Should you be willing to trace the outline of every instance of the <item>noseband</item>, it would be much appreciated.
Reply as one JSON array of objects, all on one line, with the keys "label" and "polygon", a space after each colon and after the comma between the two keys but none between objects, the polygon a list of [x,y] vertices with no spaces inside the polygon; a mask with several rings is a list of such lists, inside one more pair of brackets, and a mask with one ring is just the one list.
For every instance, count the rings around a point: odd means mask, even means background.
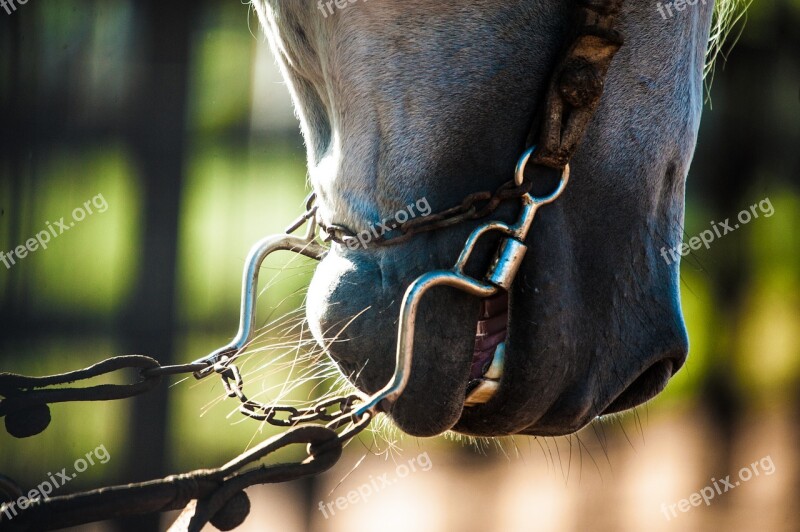
[{"label": "noseband", "polygon": [[[405,242],[416,234],[488,217],[502,203],[513,199],[520,202],[521,208],[516,223],[488,221],[476,227],[467,239],[458,259],[452,269],[427,272],[419,277],[407,288],[401,305],[394,375],[381,390],[369,397],[354,396],[336,399],[302,411],[289,407],[263,405],[247,399],[242,390],[242,378],[233,363],[249,344],[256,327],[255,304],[260,266],[266,257],[276,251],[285,250],[320,260],[329,252],[324,241],[346,242],[356,235],[342,226],[325,226],[318,218],[313,193],[308,199],[305,212],[282,234],[268,237],[257,243],[248,254],[244,271],[239,330],[233,341],[194,363],[208,365],[194,374],[199,379],[216,372],[221,375],[229,396],[239,398],[242,403],[241,411],[246,415],[278,424],[274,413],[287,410],[295,423],[311,418],[328,420],[337,427],[350,422],[357,424],[377,414],[383,401],[393,402],[403,393],[410,376],[417,311],[424,294],[434,286],[450,286],[481,298],[487,298],[511,288],[527,249],[524,244],[538,208],[557,200],[569,181],[569,163],[599,103],[609,65],[622,43],[622,36],[614,27],[623,2],[619,0],[577,0],[574,35],[553,74],[547,91],[541,129],[531,127],[529,143],[538,137],[540,145],[528,148],[518,160],[514,177],[493,192],[470,193],[459,205],[434,214],[402,223],[391,221],[387,224],[397,236],[384,235],[371,241],[371,245],[391,245]],[[500,233],[503,238],[489,269],[482,279],[471,277],[464,270],[479,240],[488,233]],[[531,183],[525,179],[525,170],[529,163],[561,170],[560,182],[552,193],[541,197],[530,194]],[[339,414],[327,414],[327,407],[339,407]],[[305,232],[301,237],[295,234],[305,225]]]}]

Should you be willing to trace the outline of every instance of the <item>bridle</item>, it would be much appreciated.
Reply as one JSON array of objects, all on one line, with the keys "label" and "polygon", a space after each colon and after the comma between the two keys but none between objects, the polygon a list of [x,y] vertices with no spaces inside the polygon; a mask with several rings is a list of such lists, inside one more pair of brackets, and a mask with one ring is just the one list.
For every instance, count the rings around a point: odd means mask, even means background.
[{"label": "bridle", "polygon": [[[394,373],[389,382],[379,391],[368,397],[354,396],[333,399],[304,410],[286,406],[265,405],[251,400],[244,395],[242,378],[234,362],[248,346],[256,328],[255,304],[260,266],[268,255],[281,250],[290,251],[319,261],[329,252],[324,241],[345,243],[356,234],[344,227],[326,225],[319,220],[313,194],[307,199],[305,212],[280,235],[267,236],[251,249],[244,269],[239,328],[235,339],[193,364],[207,365],[193,374],[199,379],[216,372],[221,375],[228,395],[241,401],[241,410],[245,415],[283,426],[313,419],[324,419],[337,428],[351,422],[354,431],[379,412],[384,401],[393,402],[403,393],[410,376],[417,311],[425,292],[436,286],[450,286],[480,298],[488,298],[511,287],[527,250],[525,242],[538,209],[556,200],[564,190],[569,180],[569,163],[599,103],[610,63],[623,42],[622,35],[614,28],[623,0],[576,0],[574,34],[552,76],[547,92],[540,127],[532,126],[528,138],[529,145],[538,137],[539,144],[526,149],[518,161],[514,177],[493,192],[479,192],[468,195],[458,206],[401,223],[395,219],[388,222],[391,233],[372,240],[369,245],[394,245],[404,242],[418,234],[488,217],[503,203],[513,199],[519,201],[521,206],[516,222],[487,221],[475,228],[467,239],[455,265],[451,269],[427,272],[415,280],[406,290],[401,305]],[[478,242],[488,233],[498,233],[503,236],[495,257],[483,278],[479,279],[465,273],[465,268]],[[531,194],[531,183],[525,179],[525,170],[530,163],[560,170],[560,180],[554,191],[544,197]],[[288,420],[278,420],[277,414],[289,413]],[[296,234],[304,225],[306,231],[301,235]],[[337,413],[329,413],[328,408],[337,408]]]}]

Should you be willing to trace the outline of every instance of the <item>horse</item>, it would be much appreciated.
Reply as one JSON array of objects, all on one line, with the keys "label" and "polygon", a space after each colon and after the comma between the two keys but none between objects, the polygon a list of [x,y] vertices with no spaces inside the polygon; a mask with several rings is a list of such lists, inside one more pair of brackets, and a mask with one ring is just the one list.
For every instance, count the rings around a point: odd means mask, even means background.
[{"label": "horse", "polygon": [[[680,305],[679,261],[665,261],[658,250],[681,244],[685,182],[698,135],[709,34],[717,25],[711,0],[668,3],[625,2],[615,26],[626,40],[609,66],[601,99],[570,162],[570,185],[558,200],[542,208],[524,243],[528,250],[507,293],[489,300],[447,287],[435,286],[418,305],[413,359],[402,394],[380,404],[396,426],[412,436],[433,436],[449,430],[478,437],[519,434],[553,436],[573,433],[601,416],[628,410],[657,396],[685,362],[690,347]],[[573,2],[516,0],[346,0],[322,1],[253,0],[253,5],[289,89],[306,146],[309,181],[316,197],[316,215],[324,226],[350,229],[354,235],[382,236],[389,218],[422,216],[420,206],[436,212],[458,205],[468,194],[497,188],[513,175],[530,127],[542,110],[550,76],[569,35]],[[386,247],[334,240],[315,272],[307,293],[306,314],[312,332],[351,383],[365,393],[375,394],[392,377],[398,318],[405,290],[425,272],[452,267],[479,220],[466,220]],[[479,271],[492,262],[493,243],[482,243],[472,253]],[[534,169],[534,189],[547,190],[556,181],[545,167]],[[490,390],[474,402],[465,401],[477,382],[485,382],[489,371],[494,379]],[[503,202],[491,216],[510,221],[519,213],[517,203]],[[719,14],[731,3],[716,5]]]}]

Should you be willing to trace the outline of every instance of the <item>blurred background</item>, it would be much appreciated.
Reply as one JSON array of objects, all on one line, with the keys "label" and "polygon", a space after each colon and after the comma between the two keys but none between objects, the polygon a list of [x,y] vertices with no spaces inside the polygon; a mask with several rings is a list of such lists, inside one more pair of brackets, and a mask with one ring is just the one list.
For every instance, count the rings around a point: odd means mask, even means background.
[{"label": "blurred background", "polygon": [[[279,231],[300,212],[306,191],[304,149],[286,91],[253,13],[239,2],[124,0],[31,1],[9,14],[0,9],[0,249],[7,252],[94,199],[93,214],[9,268],[0,263],[0,371],[42,375],[78,369],[112,355],[142,353],[169,364],[194,360],[228,341],[237,327],[241,269],[249,247],[262,236]],[[688,185],[687,238],[768,198],[775,215],[759,218],[683,259],[683,303],[691,340],[691,358],[664,393],[634,413],[603,419],[570,438],[518,438],[489,442],[408,438],[386,429],[360,436],[336,467],[319,478],[250,490],[254,509],[243,530],[319,531],[398,530],[464,531],[593,530],[800,530],[800,232],[800,0],[780,0],[753,4],[735,49],[717,63]],[[223,400],[219,381],[172,378],[145,398],[104,403],[54,405],[52,425],[41,435],[19,441],[0,430],[0,472],[31,488],[102,444],[112,458],[88,469],[57,494],[219,465],[277,432],[234,414],[236,405]],[[243,364],[252,387],[265,397],[280,389],[291,369],[265,365],[277,355],[291,361],[303,336],[297,310],[313,265],[284,256],[266,265],[263,276],[272,286],[260,299],[261,324],[289,312],[288,337],[276,326],[266,327],[256,353]],[[775,467],[705,505],[671,516],[662,509],[768,456]],[[387,474],[396,482],[332,515],[318,507]],[[174,514],[83,527],[100,531],[165,529]],[[296,389],[295,400],[311,399],[329,384],[311,382]],[[402,477],[400,467],[425,455],[431,466]]]}]

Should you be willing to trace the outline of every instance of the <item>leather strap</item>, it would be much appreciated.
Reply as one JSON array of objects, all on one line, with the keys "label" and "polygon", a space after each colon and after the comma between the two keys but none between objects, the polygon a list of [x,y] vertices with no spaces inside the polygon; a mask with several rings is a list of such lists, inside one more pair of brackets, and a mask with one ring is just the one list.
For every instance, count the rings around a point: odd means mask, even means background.
[{"label": "leather strap", "polygon": [[545,108],[541,133],[532,128],[528,141],[528,145],[539,144],[533,158],[534,163],[557,169],[564,168],[573,156],[599,103],[604,88],[606,76],[612,59],[623,43],[622,34],[614,28],[624,0],[578,0],[574,23],[575,35],[552,75],[545,102]]}]

